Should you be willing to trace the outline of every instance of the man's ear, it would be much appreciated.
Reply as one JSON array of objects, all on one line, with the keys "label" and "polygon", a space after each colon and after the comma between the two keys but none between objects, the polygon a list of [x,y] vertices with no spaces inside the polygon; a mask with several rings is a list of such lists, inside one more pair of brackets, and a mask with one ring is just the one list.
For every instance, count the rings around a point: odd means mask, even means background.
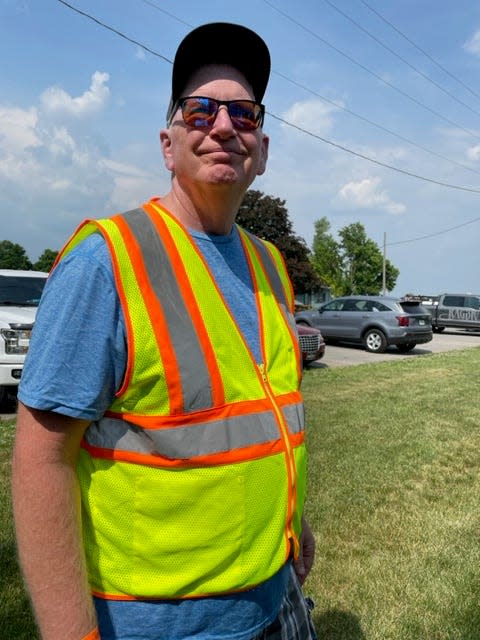
[{"label": "man's ear", "polygon": [[171,133],[169,129],[162,129],[160,132],[160,142],[166,168],[170,171],[174,171],[174,164],[172,150]]},{"label": "man's ear", "polygon": [[268,156],[269,142],[269,138],[267,135],[263,134],[261,145],[259,164],[258,170],[257,171],[257,175],[261,175],[265,172]]}]

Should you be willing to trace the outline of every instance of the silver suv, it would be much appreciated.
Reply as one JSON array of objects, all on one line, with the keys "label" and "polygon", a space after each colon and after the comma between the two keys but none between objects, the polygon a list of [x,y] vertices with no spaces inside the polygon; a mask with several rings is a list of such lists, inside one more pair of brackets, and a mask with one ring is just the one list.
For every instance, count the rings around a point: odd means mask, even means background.
[{"label": "silver suv", "polygon": [[375,353],[382,353],[391,345],[395,345],[400,352],[409,352],[419,344],[427,343],[432,340],[431,314],[417,301],[383,296],[347,296],[334,299],[314,310],[302,311],[295,314],[296,323],[319,328],[326,342],[350,342],[363,344],[366,350]]}]

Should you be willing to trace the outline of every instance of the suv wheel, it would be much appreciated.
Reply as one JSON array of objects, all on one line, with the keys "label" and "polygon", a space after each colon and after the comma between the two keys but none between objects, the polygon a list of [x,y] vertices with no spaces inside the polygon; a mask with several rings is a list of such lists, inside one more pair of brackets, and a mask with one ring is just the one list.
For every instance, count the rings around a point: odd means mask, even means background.
[{"label": "suv wheel", "polygon": [[387,346],[387,341],[385,336],[383,332],[378,329],[371,329],[365,333],[363,340],[365,348],[367,351],[375,353],[382,353],[386,350]]}]

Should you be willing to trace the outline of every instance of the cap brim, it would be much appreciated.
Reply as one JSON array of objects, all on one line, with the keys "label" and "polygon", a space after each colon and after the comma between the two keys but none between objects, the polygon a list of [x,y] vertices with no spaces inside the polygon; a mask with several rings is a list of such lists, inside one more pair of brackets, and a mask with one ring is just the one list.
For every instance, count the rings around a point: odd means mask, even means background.
[{"label": "cap brim", "polygon": [[254,97],[257,102],[262,103],[270,73],[270,54],[267,46],[261,37],[253,31],[243,26],[230,23],[208,23],[193,30],[185,37],[178,47],[173,64],[171,99],[167,115],[169,121],[177,101],[181,96],[192,74],[201,67],[210,64],[223,64],[232,66],[240,71],[252,87]]}]

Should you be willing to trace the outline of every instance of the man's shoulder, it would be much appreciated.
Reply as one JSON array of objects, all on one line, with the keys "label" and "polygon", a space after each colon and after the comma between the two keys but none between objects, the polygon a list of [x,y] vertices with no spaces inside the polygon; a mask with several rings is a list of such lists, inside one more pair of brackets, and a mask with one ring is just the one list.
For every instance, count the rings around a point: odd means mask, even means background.
[{"label": "man's shoulder", "polygon": [[115,290],[114,281],[114,273],[111,256],[107,243],[100,233],[95,233],[85,238],[59,261],[50,274],[46,288],[46,292],[62,290],[68,294],[74,291],[78,293],[88,291],[92,296],[93,290],[102,290],[106,287],[110,290]]},{"label": "man's shoulder", "polygon": [[110,254],[107,243],[101,233],[95,232],[85,238],[75,246],[61,262],[65,265],[81,262],[97,263],[100,266],[111,270],[111,261]]}]

